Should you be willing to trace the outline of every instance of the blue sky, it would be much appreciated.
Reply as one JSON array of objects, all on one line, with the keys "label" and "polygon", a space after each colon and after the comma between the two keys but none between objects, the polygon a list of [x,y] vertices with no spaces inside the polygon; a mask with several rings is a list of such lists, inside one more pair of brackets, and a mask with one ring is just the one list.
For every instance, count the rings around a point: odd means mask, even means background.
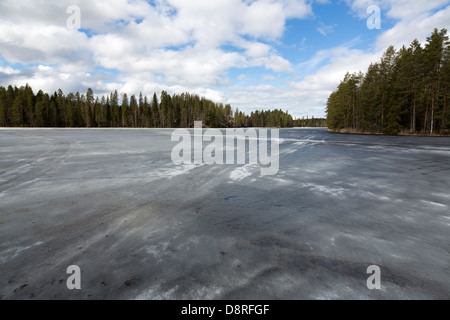
[{"label": "blue sky", "polygon": [[[450,28],[450,1],[444,0],[384,0],[374,1],[366,0],[318,1],[296,0],[218,0],[212,1],[186,0],[115,0],[25,1],[3,0],[0,4],[0,86],[30,84],[34,90],[54,91],[60,88],[65,92],[85,92],[90,86],[97,95],[107,94],[116,89],[121,93],[151,95],[165,90],[170,93],[192,92],[219,102],[227,103],[248,113],[256,109],[282,108],[297,117],[310,116],[325,117],[326,100],[347,72],[365,71],[371,62],[376,62],[389,45],[408,45],[416,38],[423,43],[434,28]],[[377,5],[381,11],[381,30],[370,30],[367,26],[367,7]],[[76,11],[68,10],[72,5],[79,10],[79,18]]]}]

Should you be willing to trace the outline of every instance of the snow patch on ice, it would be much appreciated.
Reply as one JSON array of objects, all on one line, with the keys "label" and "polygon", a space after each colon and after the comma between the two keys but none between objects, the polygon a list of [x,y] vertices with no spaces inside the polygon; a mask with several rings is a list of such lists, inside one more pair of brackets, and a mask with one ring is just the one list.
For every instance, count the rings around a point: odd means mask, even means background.
[{"label": "snow patch on ice", "polygon": [[446,207],[448,206],[440,203],[424,200],[420,200],[421,202],[425,204],[437,206],[442,207]]},{"label": "snow patch on ice", "polygon": [[210,288],[204,287],[203,287],[196,289],[192,289],[188,295],[190,297],[194,297],[191,299],[196,300],[213,300],[219,297],[223,294],[223,289],[214,286]]},{"label": "snow patch on ice", "polygon": [[[330,300],[337,300],[341,299],[346,296],[354,296],[355,294],[355,290],[347,286],[342,286],[335,292],[331,291],[327,291],[322,293],[318,295],[313,299],[317,300],[321,300],[325,301]],[[358,298],[363,300],[363,297]],[[364,299],[366,299],[365,296]]]},{"label": "snow patch on ice", "polygon": [[430,195],[441,197],[450,198],[450,194],[438,193],[433,193]]},{"label": "snow patch on ice", "polygon": [[293,182],[289,180],[276,177],[277,178],[272,178],[273,181],[279,185],[285,186],[293,184],[291,183]]},{"label": "snow patch on ice", "polygon": [[138,295],[135,299],[136,300],[172,300],[172,296],[174,292],[178,289],[178,286],[175,286],[175,287],[165,292],[158,292],[158,290],[153,288],[148,289],[144,292]]},{"label": "snow patch on ice", "polygon": [[152,245],[146,246],[140,250],[145,250],[146,253],[152,256],[160,261],[163,261],[159,258],[166,252],[168,247],[170,247],[170,243],[168,242],[164,242],[156,245]]},{"label": "snow patch on ice", "polygon": [[450,226],[450,217],[445,216],[441,218],[445,219],[443,220],[448,220],[445,222],[447,226]]},{"label": "snow patch on ice", "polygon": [[314,297],[314,300],[323,300],[321,301],[336,300],[340,298],[340,297],[338,293],[330,292],[325,292],[321,294]]},{"label": "snow patch on ice", "polygon": [[[206,287],[195,288],[191,289],[187,296],[192,298],[188,299],[199,300],[212,300],[218,297],[223,294],[223,289],[215,286],[210,288]],[[178,285],[173,288],[165,292],[160,292],[162,291],[154,288],[150,288],[146,290],[137,296],[134,300],[172,300],[174,294],[178,289]]]},{"label": "snow patch on ice", "polygon": [[369,191],[359,190],[358,193],[362,196],[368,198],[372,198],[384,201],[388,201],[391,199],[385,196],[375,194]]},{"label": "snow patch on ice", "polygon": [[187,164],[183,164],[183,165],[172,167],[162,168],[157,171],[147,173],[147,175],[154,177],[158,179],[162,178],[166,178],[170,179],[178,176],[186,174],[203,165]]},{"label": "snow patch on ice", "polygon": [[0,263],[4,263],[15,258],[16,257],[22,252],[26,250],[30,249],[36,246],[39,246],[44,243],[40,241],[32,245],[24,247],[16,247],[10,248],[6,250],[3,252],[2,253],[0,257]]},{"label": "snow patch on ice", "polygon": [[240,167],[236,169],[230,173],[230,179],[234,181],[240,181],[252,175],[251,168],[253,166],[248,165],[244,165],[246,166]]},{"label": "snow patch on ice", "polygon": [[160,262],[163,260],[159,257],[161,257],[161,252],[158,248],[158,246],[149,246],[145,248],[146,253],[152,256],[153,256],[154,259],[158,259],[158,262]]},{"label": "snow patch on ice", "polygon": [[314,184],[304,183],[300,185],[303,187],[308,188],[309,188],[313,191],[315,191],[336,197],[345,197],[346,189],[339,187],[331,187],[320,185]]},{"label": "snow patch on ice", "polygon": [[9,170],[3,173],[5,175],[20,174],[24,174],[30,171],[32,168],[30,164],[25,164],[11,170]]},{"label": "snow patch on ice", "polygon": [[280,152],[280,154],[285,155],[287,155],[292,154],[297,152],[299,150],[297,150],[293,148],[289,148],[291,149],[287,149]]}]

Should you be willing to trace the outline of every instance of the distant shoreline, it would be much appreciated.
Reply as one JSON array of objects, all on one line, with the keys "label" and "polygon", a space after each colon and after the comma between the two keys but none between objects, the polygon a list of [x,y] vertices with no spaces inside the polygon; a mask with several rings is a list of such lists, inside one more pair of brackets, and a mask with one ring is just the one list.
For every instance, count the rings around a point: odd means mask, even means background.
[{"label": "distant shoreline", "polygon": [[344,134],[363,135],[367,135],[388,136],[407,136],[428,137],[450,137],[450,133],[441,135],[442,134],[435,134],[415,133],[406,133],[402,132],[397,134],[398,135],[387,134],[376,132],[369,132],[359,131],[348,129],[344,129],[336,130],[328,129],[328,132],[333,133]]},{"label": "distant shoreline", "polygon": [[[192,127],[173,127],[169,128],[165,127],[106,127],[0,127],[0,130],[104,130],[106,129],[115,130],[115,129],[122,130],[171,130],[183,129],[192,130],[196,128]],[[243,130],[252,129],[327,129],[327,127],[268,127],[261,127],[257,126],[253,127],[208,127],[204,126],[203,130],[213,129],[226,130],[231,129],[229,130],[245,129]]]}]

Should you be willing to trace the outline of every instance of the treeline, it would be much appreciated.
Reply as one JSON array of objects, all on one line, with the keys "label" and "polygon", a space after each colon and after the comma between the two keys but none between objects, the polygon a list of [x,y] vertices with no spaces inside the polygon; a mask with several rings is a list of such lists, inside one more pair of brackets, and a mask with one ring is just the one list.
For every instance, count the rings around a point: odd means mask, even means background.
[{"label": "treeline", "polygon": [[245,115],[240,112],[236,111],[234,119],[236,127],[269,127],[290,128],[294,126],[294,121],[292,116],[287,112],[277,109],[273,110],[252,112],[250,116]]},{"label": "treeline", "polygon": [[35,94],[30,86],[19,87],[8,86],[8,88],[0,87],[0,126],[7,127],[74,127],[78,128],[109,127],[140,128],[186,128],[193,127],[195,121],[202,121],[206,127],[226,128],[231,127],[293,127],[293,118],[288,113],[280,110],[252,112],[249,116],[238,110],[233,111],[229,104],[225,105],[212,102],[211,100],[187,93],[171,95],[164,91],[159,98],[154,93],[151,99],[141,93],[138,97],[125,94],[119,95],[116,91],[108,96],[95,97],[92,89],[88,89],[86,94],[72,93],[66,95],[60,90],[51,95],[40,91]]},{"label": "treeline", "polygon": [[387,49],[378,63],[371,64],[366,74],[347,74],[336,91],[329,96],[327,109],[329,128],[333,130],[346,130],[356,132],[362,132],[392,134],[408,133],[445,134],[450,133],[449,110],[448,106],[450,79],[450,47],[446,29],[439,30],[435,29],[423,47],[416,39],[407,49],[404,45],[398,52],[392,46]]},{"label": "treeline", "polygon": [[297,127],[309,127],[313,128],[322,127],[327,127],[327,119],[320,118],[316,118],[312,117],[313,118],[305,117],[301,118],[303,119],[298,119],[294,120],[294,126]]}]

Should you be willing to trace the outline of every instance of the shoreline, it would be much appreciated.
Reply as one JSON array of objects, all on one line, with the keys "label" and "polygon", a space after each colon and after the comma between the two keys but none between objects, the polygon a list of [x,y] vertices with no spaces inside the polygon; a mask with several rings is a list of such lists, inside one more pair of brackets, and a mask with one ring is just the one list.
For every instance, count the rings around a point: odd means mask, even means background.
[{"label": "shoreline", "polygon": [[413,133],[398,133],[397,135],[387,134],[376,132],[372,132],[356,131],[347,129],[337,130],[328,129],[327,131],[330,133],[344,134],[359,135],[364,135],[385,136],[402,136],[423,137],[450,137],[450,134],[443,134],[445,135],[437,134]]},{"label": "shoreline", "polygon": [[[164,130],[171,130],[184,129],[191,130],[195,128],[188,128],[190,127],[184,128],[185,127],[175,128],[143,128],[121,127],[0,127],[0,131],[11,130]],[[327,129],[327,127],[234,127],[230,128],[212,127],[204,127],[203,130],[212,129],[226,130],[231,129],[231,130],[240,129],[245,129],[243,130],[252,129]]]}]

